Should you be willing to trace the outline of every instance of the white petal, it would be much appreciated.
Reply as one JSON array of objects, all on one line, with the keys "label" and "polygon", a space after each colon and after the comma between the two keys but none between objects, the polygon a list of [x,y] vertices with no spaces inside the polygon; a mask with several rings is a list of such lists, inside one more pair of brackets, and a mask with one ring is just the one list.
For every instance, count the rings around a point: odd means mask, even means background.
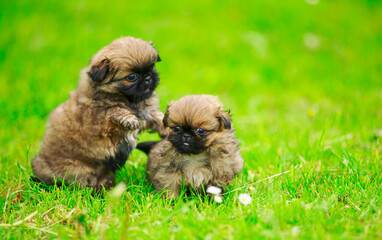
[{"label": "white petal", "polygon": [[221,196],[217,195],[215,195],[214,198],[215,202],[220,203],[221,203],[223,199],[222,198]]},{"label": "white petal", "polygon": [[247,205],[251,203],[252,199],[249,194],[245,194],[247,193],[243,194],[240,194],[238,198],[239,198],[239,200],[242,204]]},{"label": "white petal", "polygon": [[207,193],[216,195],[221,193],[221,189],[217,187],[213,186],[209,186],[211,187],[208,187],[206,191]]}]

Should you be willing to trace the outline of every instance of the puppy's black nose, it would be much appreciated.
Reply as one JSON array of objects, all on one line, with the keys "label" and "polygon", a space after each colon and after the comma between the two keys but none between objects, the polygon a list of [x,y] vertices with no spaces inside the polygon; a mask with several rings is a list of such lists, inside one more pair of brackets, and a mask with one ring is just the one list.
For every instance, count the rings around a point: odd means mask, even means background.
[{"label": "puppy's black nose", "polygon": [[184,142],[188,142],[190,138],[190,135],[188,134],[184,134],[183,136],[183,140]]},{"label": "puppy's black nose", "polygon": [[151,76],[146,76],[144,79],[145,83],[148,85],[152,83],[152,79]]}]

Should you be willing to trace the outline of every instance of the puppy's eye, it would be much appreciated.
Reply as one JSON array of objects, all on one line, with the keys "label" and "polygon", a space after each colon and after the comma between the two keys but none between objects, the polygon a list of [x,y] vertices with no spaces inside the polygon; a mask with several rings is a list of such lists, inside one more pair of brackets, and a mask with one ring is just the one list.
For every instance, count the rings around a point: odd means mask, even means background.
[{"label": "puppy's eye", "polygon": [[174,126],[172,129],[174,133],[179,133],[181,130],[182,129],[178,126]]},{"label": "puppy's eye", "polygon": [[138,77],[136,73],[133,73],[129,74],[126,78],[126,80],[130,82],[134,82],[138,80]]},{"label": "puppy's eye", "polygon": [[202,128],[197,128],[195,131],[197,134],[202,136],[203,135],[206,133],[206,130]]}]

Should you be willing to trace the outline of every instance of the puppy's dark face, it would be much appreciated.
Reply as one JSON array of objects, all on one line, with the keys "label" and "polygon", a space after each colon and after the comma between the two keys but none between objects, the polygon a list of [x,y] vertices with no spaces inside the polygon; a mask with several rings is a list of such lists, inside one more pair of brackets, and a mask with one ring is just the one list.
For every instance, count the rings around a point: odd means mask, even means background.
[{"label": "puppy's dark face", "polygon": [[228,113],[222,109],[222,105],[215,96],[207,95],[188,95],[169,105],[164,120],[164,125],[171,129],[168,139],[180,154],[199,154],[205,151],[213,144],[215,139],[218,138],[220,133],[231,128],[230,118]]},{"label": "puppy's dark face", "polygon": [[175,125],[171,128],[172,132],[169,136],[168,139],[177,150],[180,154],[199,154],[203,152],[207,149],[206,143],[208,134],[211,134],[211,131],[209,132],[205,129],[201,127],[195,128],[189,125],[177,126],[179,125]]},{"label": "puppy's dark face", "polygon": [[88,74],[97,93],[103,92],[120,94],[126,97],[129,101],[134,103],[142,101],[150,97],[158,85],[159,81],[158,73],[155,68],[155,63],[161,60],[151,44],[143,40],[130,37],[115,40],[109,45],[99,51],[91,60],[90,67]]},{"label": "puppy's dark face", "polygon": [[159,81],[158,73],[155,69],[154,65],[149,66],[144,66],[141,68],[136,67],[130,71],[127,72],[128,75],[121,79],[113,79],[112,81],[116,83],[116,87],[117,91],[121,93],[131,102],[139,102],[146,99],[150,97],[158,85]]}]

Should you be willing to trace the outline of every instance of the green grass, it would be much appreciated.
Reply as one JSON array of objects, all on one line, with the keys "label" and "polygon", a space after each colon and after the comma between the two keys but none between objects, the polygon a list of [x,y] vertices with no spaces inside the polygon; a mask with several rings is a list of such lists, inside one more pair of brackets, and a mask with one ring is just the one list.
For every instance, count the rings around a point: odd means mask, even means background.
[{"label": "green grass", "polygon": [[[382,127],[382,1],[321,1],[316,5],[310,5],[303,1],[133,1],[129,3],[124,1],[19,1],[0,2],[0,224],[13,224],[26,218],[24,222],[12,227],[0,226],[0,235],[4,239],[70,238],[103,239],[135,238],[140,239],[292,239],[382,239],[382,234],[382,139],[373,133]],[[229,189],[245,188],[226,194],[221,205],[201,196],[182,197],[173,202],[167,202],[158,198],[152,186],[145,179],[146,156],[134,150],[124,169],[118,173],[117,182],[125,182],[127,189],[120,197],[93,198],[86,190],[54,189],[46,191],[29,182],[31,160],[38,152],[48,115],[52,109],[68,98],[68,93],[76,87],[80,69],[86,66],[91,56],[114,39],[127,34],[153,41],[163,61],[157,65],[162,80],[157,91],[161,99],[161,110],[165,109],[167,102],[187,94],[207,93],[217,95],[231,112],[245,162],[244,170]],[[238,193],[249,193],[253,199],[252,204],[244,206],[237,199]],[[260,180],[284,171],[289,166],[292,171],[280,177],[256,183]],[[310,48],[303,42],[313,33],[313,41],[318,40],[318,45]],[[145,133],[140,136],[140,141],[157,139],[156,135]]]}]

